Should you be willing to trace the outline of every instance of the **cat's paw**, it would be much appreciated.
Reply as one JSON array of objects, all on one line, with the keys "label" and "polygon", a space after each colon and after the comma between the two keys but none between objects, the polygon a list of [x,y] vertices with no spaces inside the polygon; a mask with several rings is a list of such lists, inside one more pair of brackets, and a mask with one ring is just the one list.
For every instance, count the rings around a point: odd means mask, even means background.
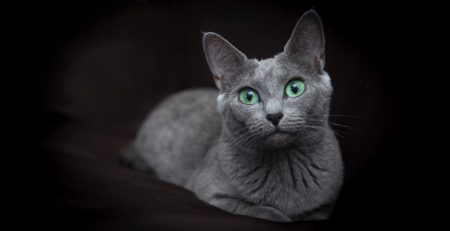
[{"label": "cat's paw", "polygon": [[292,219],[285,215],[283,213],[276,209],[272,207],[268,206],[253,206],[255,207],[248,208],[246,216],[247,215],[263,219],[279,222],[292,222]]},{"label": "cat's paw", "polygon": [[207,200],[208,203],[212,205],[235,214],[243,215],[268,220],[279,222],[292,222],[293,220],[287,216],[277,209],[273,207],[265,205],[259,205],[247,202],[240,198],[232,197],[225,195],[218,194],[211,198],[211,200]]}]

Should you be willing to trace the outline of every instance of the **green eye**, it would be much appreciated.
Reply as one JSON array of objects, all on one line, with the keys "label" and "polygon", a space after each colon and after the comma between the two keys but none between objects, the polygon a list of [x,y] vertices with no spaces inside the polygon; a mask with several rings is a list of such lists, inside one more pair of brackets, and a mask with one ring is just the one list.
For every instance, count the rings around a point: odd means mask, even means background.
[{"label": "green eye", "polygon": [[254,90],[250,88],[245,88],[241,90],[239,94],[239,98],[242,103],[250,105],[257,103],[259,99],[259,97],[258,93]]},{"label": "green eye", "polygon": [[297,97],[301,95],[304,91],[305,89],[305,85],[303,81],[299,80],[291,80],[287,85],[285,91],[287,96],[292,97]]}]

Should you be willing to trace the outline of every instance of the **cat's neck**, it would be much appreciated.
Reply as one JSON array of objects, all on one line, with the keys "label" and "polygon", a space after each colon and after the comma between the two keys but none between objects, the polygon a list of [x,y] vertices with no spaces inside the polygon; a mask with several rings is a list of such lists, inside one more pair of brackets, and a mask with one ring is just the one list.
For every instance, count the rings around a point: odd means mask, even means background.
[{"label": "cat's neck", "polygon": [[[316,151],[322,147],[326,137],[331,130],[327,124],[323,124],[318,128],[309,130],[298,136],[293,144],[282,147],[268,147],[262,144],[249,143],[245,143],[245,145],[241,145],[241,143],[237,142],[233,139],[231,134],[226,128],[223,124],[223,128],[220,139],[221,144],[224,146],[234,154],[242,156],[243,155],[248,157],[253,156],[259,156],[272,155],[275,153],[288,153],[294,151],[302,153],[310,153]],[[245,137],[241,139],[245,139]]]},{"label": "cat's neck", "polygon": [[[337,180],[329,178],[333,175],[339,175],[341,168],[339,150],[329,152],[329,145],[333,146],[338,143],[329,143],[335,141],[334,136],[329,128],[315,131],[312,137],[299,137],[295,145],[277,150],[263,150],[255,148],[241,147],[236,147],[231,145],[224,139],[220,142],[219,155],[220,165],[224,173],[240,193],[252,198],[256,202],[265,202],[270,203],[271,200],[276,201],[273,197],[287,195],[294,195],[299,202],[310,203],[305,198],[312,197],[310,195],[324,193],[331,188],[330,183]],[[323,201],[326,196],[319,198]],[[305,204],[301,205],[309,207]]]}]

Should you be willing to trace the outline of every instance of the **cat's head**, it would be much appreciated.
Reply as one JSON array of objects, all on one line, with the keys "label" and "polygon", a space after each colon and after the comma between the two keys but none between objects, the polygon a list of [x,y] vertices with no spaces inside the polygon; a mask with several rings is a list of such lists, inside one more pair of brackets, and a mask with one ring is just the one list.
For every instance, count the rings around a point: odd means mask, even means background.
[{"label": "cat's head", "polygon": [[289,145],[296,141],[298,136],[307,134],[321,128],[327,119],[332,88],[328,74],[324,70],[325,59],[324,50],[325,42],[320,18],[316,12],[311,10],[305,13],[298,21],[290,38],[284,48],[283,52],[269,59],[260,60],[250,59],[220,35],[209,32],[204,34],[203,43],[207,61],[213,75],[216,85],[220,91],[218,98],[218,108],[222,115],[226,128],[231,134],[233,143],[239,145],[247,145],[256,144],[261,147],[278,148]]}]

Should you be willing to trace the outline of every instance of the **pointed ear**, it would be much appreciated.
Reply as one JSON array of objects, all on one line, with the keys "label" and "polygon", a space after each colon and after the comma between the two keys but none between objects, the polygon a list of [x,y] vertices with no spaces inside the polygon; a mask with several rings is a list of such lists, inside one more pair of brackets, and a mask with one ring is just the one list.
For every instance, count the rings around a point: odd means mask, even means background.
[{"label": "pointed ear", "polygon": [[247,59],[245,55],[241,52],[225,39],[216,33],[209,32],[204,34],[203,39],[203,48],[206,56],[207,62],[210,68],[217,87],[221,90],[225,89],[231,86],[240,74],[241,75],[244,70],[245,64]]},{"label": "pointed ear", "polygon": [[313,9],[303,14],[297,23],[291,36],[284,49],[284,52],[288,57],[291,62],[306,65],[310,65],[321,73],[325,65],[325,41],[320,17]]}]

